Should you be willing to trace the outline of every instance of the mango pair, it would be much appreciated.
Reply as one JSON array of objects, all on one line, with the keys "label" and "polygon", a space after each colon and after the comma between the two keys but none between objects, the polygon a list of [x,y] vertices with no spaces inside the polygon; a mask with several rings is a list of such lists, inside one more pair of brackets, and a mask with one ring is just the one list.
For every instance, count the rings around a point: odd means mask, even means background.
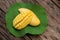
[{"label": "mango pair", "polygon": [[40,21],[36,15],[30,10],[26,8],[22,8],[18,9],[20,13],[17,15],[13,21],[13,24],[14,28],[18,29],[19,30],[20,30],[26,27],[27,25],[36,26],[40,24]]}]

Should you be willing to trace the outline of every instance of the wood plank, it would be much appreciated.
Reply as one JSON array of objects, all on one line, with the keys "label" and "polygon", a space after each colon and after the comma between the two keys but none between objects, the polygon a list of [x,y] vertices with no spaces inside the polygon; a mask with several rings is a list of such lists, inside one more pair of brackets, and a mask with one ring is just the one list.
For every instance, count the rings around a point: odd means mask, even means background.
[{"label": "wood plank", "polygon": [[[60,40],[60,6],[59,2],[60,2],[59,0],[0,0],[0,36],[1,34],[0,39],[3,40]],[[28,34],[27,33],[24,37],[18,38],[17,38],[10,34],[6,27],[5,19],[5,15],[7,10],[10,6],[12,4],[16,2],[22,2],[26,3],[27,2],[31,2],[38,5],[42,5],[46,10],[46,12],[48,20],[48,25],[46,29],[46,32],[41,35],[36,35],[36,36]]]}]

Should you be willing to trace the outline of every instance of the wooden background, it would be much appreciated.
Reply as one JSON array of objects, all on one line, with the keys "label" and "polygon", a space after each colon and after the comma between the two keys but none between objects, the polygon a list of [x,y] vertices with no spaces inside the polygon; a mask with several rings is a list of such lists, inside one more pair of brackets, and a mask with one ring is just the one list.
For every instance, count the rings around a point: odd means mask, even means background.
[{"label": "wooden background", "polygon": [[[60,40],[60,0],[0,0],[0,40]],[[34,36],[32,35],[26,34],[24,37],[18,38],[15,37],[10,34],[6,27],[5,16],[7,10],[11,4],[15,3],[16,2],[22,2],[26,3],[27,2],[31,2],[35,4],[41,5],[46,9],[46,13],[48,18],[48,25],[46,29],[45,33],[44,33],[41,35]]]}]

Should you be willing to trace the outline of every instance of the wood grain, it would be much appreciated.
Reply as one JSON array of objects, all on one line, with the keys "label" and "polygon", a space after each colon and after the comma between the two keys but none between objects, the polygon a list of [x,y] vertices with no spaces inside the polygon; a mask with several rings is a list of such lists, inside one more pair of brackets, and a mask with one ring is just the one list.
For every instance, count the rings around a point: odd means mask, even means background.
[{"label": "wood grain", "polygon": [[[60,0],[0,0],[0,40],[60,40]],[[34,36],[34,35],[27,34],[23,37],[19,38],[17,38],[10,34],[6,27],[5,16],[7,10],[11,4],[15,3],[16,2],[22,2],[26,3],[27,2],[31,2],[38,5],[42,5],[46,10],[47,17],[48,19],[48,23],[45,33],[41,34],[43,35],[38,35]]]}]

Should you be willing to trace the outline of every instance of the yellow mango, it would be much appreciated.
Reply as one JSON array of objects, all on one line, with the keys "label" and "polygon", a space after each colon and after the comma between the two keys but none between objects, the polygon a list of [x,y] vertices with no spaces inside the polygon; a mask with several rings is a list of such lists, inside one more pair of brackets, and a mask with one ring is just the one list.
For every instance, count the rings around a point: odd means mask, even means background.
[{"label": "yellow mango", "polygon": [[31,21],[30,24],[30,25],[35,26],[39,25],[40,23],[40,21],[37,16],[33,13],[32,14],[33,16]]},{"label": "yellow mango", "polygon": [[14,28],[18,29],[19,30],[20,30],[26,27],[30,22],[32,18],[32,14],[29,13],[24,11],[22,11],[24,12],[20,11],[20,14],[17,15],[13,21],[13,24]]},{"label": "yellow mango", "polygon": [[36,26],[40,24],[40,20],[39,19],[35,14],[35,13],[30,10],[26,8],[20,8],[19,11],[24,12],[24,11],[33,15],[32,18],[31,22],[29,24],[33,26]]},{"label": "yellow mango", "polygon": [[29,25],[36,26],[40,24],[40,20],[38,18],[35,14],[36,13],[34,13],[30,10],[25,8],[22,8],[18,9],[20,13],[17,15],[13,21],[13,24],[14,28],[18,29],[19,30],[23,29],[24,28],[29,24]]}]

